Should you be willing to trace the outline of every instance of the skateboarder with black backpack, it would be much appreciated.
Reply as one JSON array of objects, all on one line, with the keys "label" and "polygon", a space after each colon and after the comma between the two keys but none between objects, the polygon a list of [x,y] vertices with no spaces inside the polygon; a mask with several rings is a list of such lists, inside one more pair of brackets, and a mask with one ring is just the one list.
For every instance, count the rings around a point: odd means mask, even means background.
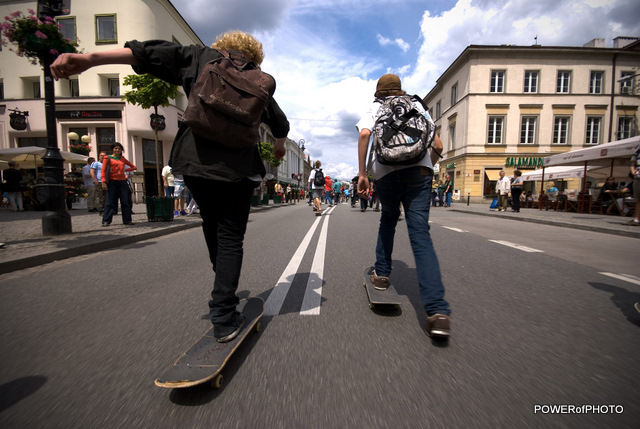
[{"label": "skateboarder with black backpack", "polygon": [[[278,159],[285,155],[284,143],[289,130],[289,121],[272,97],[276,80],[259,69],[263,59],[262,44],[251,35],[236,30],[217,37],[211,48],[196,45],[186,46],[160,40],[127,42],[124,48],[85,54],[61,54],[50,68],[56,80],[78,74],[94,66],[109,64],[131,64],[136,74],[148,73],[173,84],[182,86],[189,99],[189,104],[173,144],[169,164],[175,174],[181,174],[199,207],[203,223],[203,230],[215,276],[209,308],[215,336],[220,342],[231,341],[242,329],[244,318],[236,309],[239,300],[236,295],[242,263],[243,245],[253,191],[266,173],[257,147],[259,122],[267,123],[276,139],[274,153]],[[221,204],[211,195],[227,195],[226,204]]]},{"label": "skateboarder with black backpack", "polygon": [[[376,261],[372,269],[366,272],[367,279],[379,292],[391,288],[389,277],[391,273],[394,236],[400,213],[400,205],[403,206],[416,266],[420,295],[426,315],[426,333],[432,337],[448,337],[450,333],[450,307],[445,299],[439,264],[429,232],[429,212],[432,195],[433,165],[441,155],[442,143],[435,133],[435,125],[419,97],[409,96],[402,90],[400,78],[393,74],[387,74],[378,79],[374,102],[370,113],[362,117],[356,126],[359,132],[358,154],[359,164],[358,191],[363,198],[369,190],[368,172],[372,175],[382,207],[376,250]],[[369,141],[373,135],[373,142],[369,151]]]}]

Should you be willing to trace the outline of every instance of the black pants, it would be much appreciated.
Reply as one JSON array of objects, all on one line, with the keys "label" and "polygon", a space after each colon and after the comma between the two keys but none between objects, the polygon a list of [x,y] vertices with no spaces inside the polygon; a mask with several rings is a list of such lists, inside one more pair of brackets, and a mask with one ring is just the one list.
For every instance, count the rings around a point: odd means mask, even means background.
[{"label": "black pants", "polygon": [[257,183],[247,179],[240,182],[226,182],[204,179],[185,175],[184,180],[192,195],[198,205],[203,222],[202,227],[215,277],[209,305],[211,322],[215,325],[228,325],[233,323],[236,305],[240,301],[236,295],[243,261],[243,241],[247,226],[252,194]]},{"label": "black pants", "polygon": [[512,198],[513,210],[517,212],[521,211],[520,210],[520,197],[522,193],[522,189],[514,187],[511,188]]}]

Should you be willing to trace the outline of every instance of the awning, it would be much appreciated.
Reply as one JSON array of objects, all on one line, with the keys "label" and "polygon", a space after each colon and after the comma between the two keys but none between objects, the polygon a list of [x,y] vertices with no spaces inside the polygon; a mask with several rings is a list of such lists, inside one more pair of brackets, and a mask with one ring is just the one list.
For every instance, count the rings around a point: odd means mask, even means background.
[{"label": "awning", "polygon": [[485,174],[487,178],[491,181],[495,181],[499,180],[500,176],[499,173],[503,170],[499,169],[485,169]]}]

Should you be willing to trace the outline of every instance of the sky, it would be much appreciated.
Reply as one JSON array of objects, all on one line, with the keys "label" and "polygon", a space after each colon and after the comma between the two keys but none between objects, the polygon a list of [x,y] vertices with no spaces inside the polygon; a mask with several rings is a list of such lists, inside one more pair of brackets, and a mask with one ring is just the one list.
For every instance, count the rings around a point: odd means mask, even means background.
[{"label": "sky", "polygon": [[440,76],[469,45],[514,45],[581,46],[595,38],[605,38],[605,47],[612,47],[614,38],[620,36],[640,37],[640,8],[634,0],[329,0],[170,0],[206,46],[214,41],[217,35],[233,29],[251,33],[263,43],[265,58],[261,69],[275,77],[277,84],[275,99],[288,117],[291,127],[289,137],[297,142],[304,138],[306,151],[313,161],[321,160],[325,174],[346,181],[357,175],[357,131],[355,125],[370,107],[378,78],[387,73],[397,74],[402,80],[404,91],[426,97]]}]

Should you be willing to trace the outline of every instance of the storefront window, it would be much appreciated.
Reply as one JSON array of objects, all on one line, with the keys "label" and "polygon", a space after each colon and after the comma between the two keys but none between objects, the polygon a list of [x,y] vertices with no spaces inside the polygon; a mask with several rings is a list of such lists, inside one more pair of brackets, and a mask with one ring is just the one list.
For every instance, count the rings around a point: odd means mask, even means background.
[{"label": "storefront window", "polygon": [[107,128],[96,128],[97,142],[97,149],[98,153],[103,152],[109,155],[112,153],[111,147],[113,143],[115,143],[115,127],[111,127]]}]

